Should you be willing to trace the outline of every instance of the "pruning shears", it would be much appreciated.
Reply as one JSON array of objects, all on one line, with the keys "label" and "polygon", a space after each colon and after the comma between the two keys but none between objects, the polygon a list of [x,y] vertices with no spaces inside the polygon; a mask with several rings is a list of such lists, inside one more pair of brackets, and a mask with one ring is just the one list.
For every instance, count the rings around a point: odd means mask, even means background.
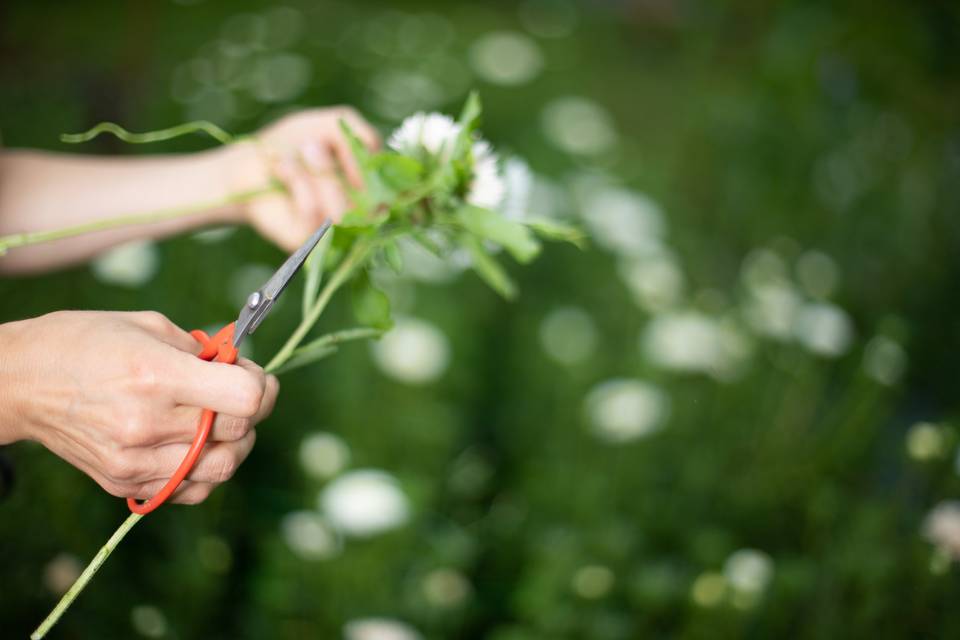
[{"label": "pruning shears", "polygon": [[[195,330],[190,333],[202,346],[202,350],[197,356],[203,360],[231,364],[236,362],[239,348],[245,337],[253,333],[260,325],[290,281],[302,266],[313,249],[331,226],[331,221],[326,221],[288,258],[263,286],[249,295],[236,321],[227,325],[211,337],[201,330]],[[140,504],[133,498],[127,498],[127,504],[132,512],[142,515],[148,514],[165,502],[190,472],[200,455],[209,435],[217,413],[209,409],[203,409],[196,434],[186,455],[170,479],[156,495]]]}]

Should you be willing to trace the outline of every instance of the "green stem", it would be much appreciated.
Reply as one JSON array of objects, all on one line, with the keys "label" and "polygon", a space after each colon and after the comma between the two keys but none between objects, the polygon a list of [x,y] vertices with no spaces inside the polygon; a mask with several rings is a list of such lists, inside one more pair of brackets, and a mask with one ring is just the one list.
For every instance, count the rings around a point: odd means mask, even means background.
[{"label": "green stem", "polygon": [[133,133],[112,122],[102,122],[85,132],[76,134],[61,134],[61,141],[68,143],[81,143],[89,141],[102,133],[109,133],[128,143],[141,144],[167,140],[195,132],[205,132],[222,144],[226,145],[236,141],[236,138],[216,125],[208,121],[193,121],[156,131],[141,133]]},{"label": "green stem", "polygon": [[287,341],[265,367],[265,371],[269,373],[277,370],[290,358],[297,347],[316,323],[331,298],[338,288],[348,280],[353,271],[363,260],[367,255],[371,247],[371,242],[367,239],[361,238],[355,241],[350,251],[334,272],[323,288],[310,310]]},{"label": "green stem", "polygon": [[236,193],[221,199],[200,204],[144,213],[132,214],[90,222],[70,227],[47,231],[21,233],[0,237],[0,255],[11,249],[78,236],[88,233],[113,229],[126,226],[148,224],[183,217],[203,211],[249,201],[261,196],[284,191],[282,185],[275,183],[265,187]]},{"label": "green stem", "polygon": [[31,635],[31,640],[38,640],[44,637],[81,592],[130,530],[143,516],[133,512],[120,526],[109,539],[50,613]]}]

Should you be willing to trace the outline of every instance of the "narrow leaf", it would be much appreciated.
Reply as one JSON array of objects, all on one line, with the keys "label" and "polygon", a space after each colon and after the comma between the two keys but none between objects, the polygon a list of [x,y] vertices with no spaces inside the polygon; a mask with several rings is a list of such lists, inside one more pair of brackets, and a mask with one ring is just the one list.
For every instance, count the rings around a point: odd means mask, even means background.
[{"label": "narrow leaf", "polygon": [[461,239],[461,243],[468,249],[472,258],[472,268],[485,282],[506,299],[512,299],[517,293],[516,286],[500,264],[486,252],[479,240],[474,236],[465,233]]},{"label": "narrow leaf", "polygon": [[375,287],[370,280],[367,272],[363,271],[353,280],[352,291],[353,312],[360,323],[381,330],[388,330],[392,325],[391,313],[389,300],[385,293]]},{"label": "narrow leaf", "polygon": [[390,240],[383,245],[383,253],[385,261],[396,274],[401,275],[403,268],[403,260],[397,244],[395,240]]},{"label": "narrow leaf", "polygon": [[533,230],[539,236],[546,239],[568,242],[581,249],[585,249],[587,242],[587,234],[581,229],[573,225],[553,220],[542,218],[535,218],[525,222],[526,226]]},{"label": "narrow leaf", "polygon": [[457,211],[457,218],[466,230],[482,239],[489,240],[504,247],[521,263],[529,262],[539,253],[540,247],[539,243],[528,228],[522,224],[507,219],[501,215],[489,210],[467,205]]},{"label": "narrow leaf", "polygon": [[277,372],[278,374],[313,363],[330,355],[337,351],[337,345],[349,341],[381,337],[383,332],[377,329],[359,327],[339,331],[327,334],[318,338],[295,350],[288,361]]},{"label": "narrow leaf", "polygon": [[326,253],[336,229],[332,228],[318,243],[311,252],[304,264],[305,280],[302,303],[302,311],[303,317],[307,317],[317,297],[321,282]]}]

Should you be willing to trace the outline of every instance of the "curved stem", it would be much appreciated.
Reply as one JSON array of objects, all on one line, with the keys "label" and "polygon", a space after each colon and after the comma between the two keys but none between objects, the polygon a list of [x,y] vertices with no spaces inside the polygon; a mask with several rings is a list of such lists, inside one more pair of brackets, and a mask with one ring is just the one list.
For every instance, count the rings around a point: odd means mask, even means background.
[{"label": "curved stem", "polygon": [[147,224],[190,215],[206,210],[249,201],[264,195],[284,191],[284,187],[277,182],[265,187],[233,194],[221,199],[197,205],[167,209],[152,212],[132,214],[90,222],[70,227],[46,231],[21,233],[0,237],[0,256],[10,249],[73,237],[88,233],[113,229],[125,226]]},{"label": "curved stem", "polygon": [[120,526],[92,560],[50,613],[31,635],[31,640],[38,640],[44,637],[81,592],[130,530],[143,516],[132,513]]},{"label": "curved stem", "polygon": [[368,239],[362,238],[355,241],[350,251],[334,272],[321,291],[310,310],[287,341],[265,367],[265,371],[269,373],[277,370],[290,358],[297,347],[317,321],[331,298],[338,288],[348,280],[353,271],[363,260],[367,255],[372,245]]}]

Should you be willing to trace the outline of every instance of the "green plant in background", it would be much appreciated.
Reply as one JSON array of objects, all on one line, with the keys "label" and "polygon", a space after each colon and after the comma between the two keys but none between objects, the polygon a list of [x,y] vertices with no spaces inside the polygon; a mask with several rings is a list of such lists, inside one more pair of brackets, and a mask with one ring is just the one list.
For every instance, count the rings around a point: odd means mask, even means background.
[{"label": "green plant in background", "polygon": [[[513,297],[517,289],[494,255],[501,248],[522,264],[533,260],[540,251],[538,236],[581,244],[584,236],[574,227],[549,219],[510,219],[494,209],[503,199],[505,187],[499,173],[498,160],[488,143],[478,139],[477,128],[481,114],[480,100],[471,93],[457,122],[443,115],[418,113],[405,121],[389,140],[389,150],[369,153],[345,123],[341,123],[364,177],[364,190],[350,190],[353,206],[333,233],[325,237],[306,261],[301,322],[264,369],[270,373],[282,373],[317,361],[334,353],[340,343],[377,337],[393,325],[389,300],[372,282],[368,270],[376,263],[383,263],[399,274],[404,265],[397,242],[408,237],[441,259],[464,254],[477,274],[502,296]],[[0,238],[0,251],[103,229],[187,215],[209,205],[121,217],[70,229]],[[112,123],[103,123],[83,134],[62,136],[65,142],[84,142],[105,131],[131,143],[155,142],[202,130],[226,145],[241,141],[208,122],[194,122],[151,133],[133,134]],[[132,513],[110,538],[31,637],[43,638],[142,516]],[[357,326],[329,333],[303,344],[336,292],[349,283]],[[248,200],[283,188],[278,183],[231,197],[231,201]]]}]

